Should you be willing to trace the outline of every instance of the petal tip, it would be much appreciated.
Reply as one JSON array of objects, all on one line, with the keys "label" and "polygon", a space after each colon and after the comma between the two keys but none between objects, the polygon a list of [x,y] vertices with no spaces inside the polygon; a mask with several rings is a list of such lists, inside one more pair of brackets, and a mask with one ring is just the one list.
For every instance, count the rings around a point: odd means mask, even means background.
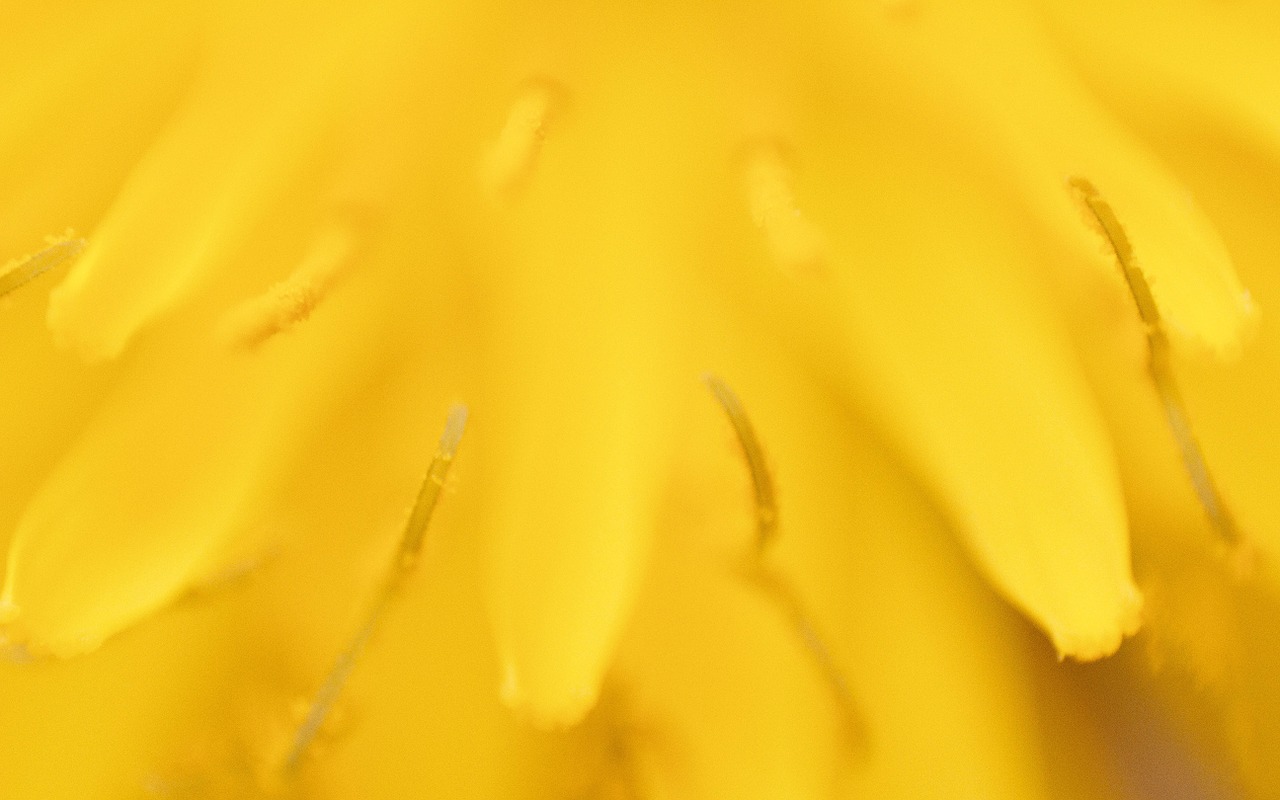
[{"label": "petal tip", "polygon": [[[20,616],[20,608],[13,601],[8,591],[6,591],[3,596],[0,596],[0,626],[9,626]],[[0,635],[4,635],[1,630]]]},{"label": "petal tip", "polygon": [[1175,335],[1175,345],[1181,345],[1183,352],[1193,356],[1206,355],[1220,362],[1232,363],[1240,359],[1246,350],[1256,338],[1260,327],[1261,310],[1250,290],[1242,287],[1237,294],[1230,310],[1229,319],[1216,331],[1206,331],[1190,328],[1180,319],[1175,317],[1167,322],[1170,332]]},{"label": "petal tip", "polygon": [[16,633],[15,624],[21,615],[21,608],[12,600],[12,583],[7,581],[0,596],[0,653],[5,653],[23,647],[21,639]]},{"label": "petal tip", "polygon": [[1115,615],[1107,624],[1090,628],[1082,626],[1072,629],[1057,627],[1050,634],[1060,661],[1069,659],[1079,662],[1090,662],[1109,657],[1117,651],[1125,639],[1137,633],[1141,626],[1143,614],[1143,596],[1131,583],[1121,588]]},{"label": "petal tip", "polygon": [[89,654],[99,649],[104,642],[104,638],[81,633],[58,636],[36,633],[22,621],[19,606],[10,604],[0,607],[0,655],[6,656],[11,660],[24,662],[38,659],[51,658],[63,660]]},{"label": "petal tip", "polygon": [[550,730],[570,728],[580,722],[596,704],[599,692],[597,686],[581,684],[561,686],[559,691],[536,691],[521,678],[520,670],[513,661],[506,661],[500,691],[501,699],[516,715],[537,727]]}]

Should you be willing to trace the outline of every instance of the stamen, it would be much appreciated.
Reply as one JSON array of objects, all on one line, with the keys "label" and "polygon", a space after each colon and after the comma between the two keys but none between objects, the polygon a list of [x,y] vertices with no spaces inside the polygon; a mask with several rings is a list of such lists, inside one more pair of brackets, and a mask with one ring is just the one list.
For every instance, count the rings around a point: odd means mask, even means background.
[{"label": "stamen", "polygon": [[1245,547],[1245,537],[1239,529],[1210,473],[1202,450],[1193,432],[1187,408],[1177,384],[1171,360],[1171,346],[1159,310],[1144,274],[1135,261],[1132,246],[1114,211],[1091,182],[1084,178],[1072,177],[1068,183],[1080,196],[1100,226],[1118,262],[1145,328],[1149,347],[1149,369],[1170,428],[1179,447],[1184,464],[1200,502],[1215,532],[1228,547],[1241,552]]},{"label": "stamen", "polygon": [[747,159],[744,178],[748,206],[753,220],[764,234],[775,262],[785,270],[800,273],[812,272],[820,267],[824,254],[825,246],[821,232],[798,208],[793,192],[791,171],[776,146],[766,145],[755,149]]},{"label": "stamen", "polygon": [[851,742],[863,742],[866,738],[866,731],[849,686],[839,668],[831,651],[790,583],[773,569],[762,563],[758,563],[751,577],[766,593],[772,596],[790,623],[794,631],[810,654],[830,692],[835,699]]},{"label": "stamen", "polygon": [[281,768],[286,775],[295,773],[333,708],[356,664],[372,637],[386,609],[398,594],[415,567],[423,545],[426,531],[444,486],[463,433],[467,417],[466,406],[456,406],[451,410],[434,456],[404,530],[397,553],[371,603],[363,624],[340,655],[314,698],[302,723],[296,732]]},{"label": "stamen", "polygon": [[502,131],[483,159],[480,170],[480,178],[483,189],[492,197],[502,197],[516,190],[529,175],[544,140],[548,120],[557,94],[549,82],[539,81],[525,90],[514,102]]},{"label": "stamen", "polygon": [[3,297],[52,269],[77,258],[86,249],[87,241],[83,238],[76,237],[69,231],[65,236],[48,239],[46,247],[33,255],[13,260],[0,269],[0,297]]},{"label": "stamen", "polygon": [[777,533],[778,517],[775,488],[760,444],[754,430],[738,397],[721,379],[713,375],[706,375],[703,379],[727,415],[734,430],[751,477],[755,504],[756,532],[756,551],[762,555]]},{"label": "stamen", "polygon": [[1132,246],[1126,233],[1115,215],[1113,210],[1093,184],[1085,178],[1073,177],[1068,183],[1077,191],[1099,224],[1117,260],[1128,285],[1143,323],[1147,326],[1149,333],[1153,330],[1163,337],[1162,322],[1158,307],[1142,272],[1135,262]]},{"label": "stamen", "polygon": [[747,463],[752,482],[755,501],[757,535],[754,549],[748,562],[748,578],[767,594],[778,606],[814,662],[841,712],[850,741],[856,743],[865,741],[866,733],[851,692],[830,650],[809,613],[789,581],[765,561],[767,546],[775,539],[778,528],[778,508],[773,481],[757,436],[740,400],[723,380],[708,374],[704,379],[731,422]]},{"label": "stamen", "polygon": [[315,238],[297,268],[285,279],[258,296],[245,301],[225,314],[218,327],[218,338],[230,348],[246,350],[253,349],[272,337],[305,320],[341,278],[355,248],[355,235],[348,227],[336,226],[323,232]]}]

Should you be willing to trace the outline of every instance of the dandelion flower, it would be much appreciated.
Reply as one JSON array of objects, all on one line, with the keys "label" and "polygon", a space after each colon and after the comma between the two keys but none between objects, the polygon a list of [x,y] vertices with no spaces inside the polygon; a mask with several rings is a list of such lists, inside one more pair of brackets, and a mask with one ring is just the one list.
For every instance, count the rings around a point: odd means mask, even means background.
[{"label": "dandelion flower", "polygon": [[1266,796],[1280,761],[1274,674],[1277,432],[1270,407],[1280,382],[1274,336],[1256,310],[1280,292],[1275,279],[1280,18],[1263,6],[1033,1],[689,4],[302,2],[71,0],[11,5],[0,41],[0,251],[15,257],[0,273],[0,542],[8,547],[0,603],[0,795],[19,797],[1144,797],[1177,785]]}]

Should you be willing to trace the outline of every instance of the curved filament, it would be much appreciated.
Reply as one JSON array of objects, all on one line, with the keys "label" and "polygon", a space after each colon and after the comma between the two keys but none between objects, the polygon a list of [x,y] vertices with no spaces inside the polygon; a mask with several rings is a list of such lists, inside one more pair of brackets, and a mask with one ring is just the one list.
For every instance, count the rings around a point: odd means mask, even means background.
[{"label": "curved filament", "polygon": [[363,623],[338,658],[310,705],[303,721],[294,735],[282,766],[286,775],[294,773],[322,728],[385,612],[412,573],[422,549],[427,528],[438,502],[463,433],[467,416],[466,406],[453,407],[449,415],[435,454],[406,525],[395,557],[389,566],[382,583],[371,602]]}]

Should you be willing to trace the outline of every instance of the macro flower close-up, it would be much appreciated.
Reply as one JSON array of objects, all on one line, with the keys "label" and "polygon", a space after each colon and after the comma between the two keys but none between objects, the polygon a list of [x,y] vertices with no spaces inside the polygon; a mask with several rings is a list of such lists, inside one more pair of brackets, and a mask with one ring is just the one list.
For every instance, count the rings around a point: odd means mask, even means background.
[{"label": "macro flower close-up", "polygon": [[577,0],[210,0],[8,0],[0,27],[0,799],[511,798],[535,800],[778,799],[1242,800],[1280,796],[1280,329],[1280,10],[1271,0],[832,0],[600,3]]}]

